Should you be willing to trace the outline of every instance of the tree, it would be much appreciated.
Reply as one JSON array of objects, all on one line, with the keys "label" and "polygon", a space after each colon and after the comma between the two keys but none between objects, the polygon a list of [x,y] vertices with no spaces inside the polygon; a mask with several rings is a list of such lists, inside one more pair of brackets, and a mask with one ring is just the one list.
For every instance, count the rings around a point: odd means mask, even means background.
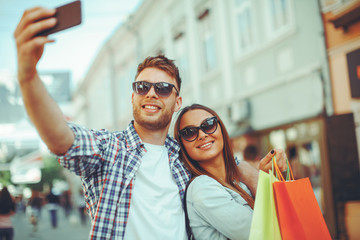
[{"label": "tree", "polygon": [[63,169],[56,160],[57,159],[53,156],[49,154],[43,156],[44,167],[41,170],[42,177],[40,182],[35,184],[27,184],[27,188],[28,187],[33,190],[43,191],[44,190],[44,186],[47,185],[48,186],[52,184],[54,180],[66,180],[66,179],[63,173]]},{"label": "tree", "polygon": [[10,171],[8,170],[4,171],[0,171],[0,184],[4,186],[7,186],[11,184],[11,178]]}]

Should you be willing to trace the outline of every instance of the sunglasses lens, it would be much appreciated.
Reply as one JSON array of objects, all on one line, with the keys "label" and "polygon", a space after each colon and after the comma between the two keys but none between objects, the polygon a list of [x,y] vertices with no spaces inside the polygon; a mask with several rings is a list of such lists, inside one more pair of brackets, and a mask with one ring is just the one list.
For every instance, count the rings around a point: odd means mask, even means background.
[{"label": "sunglasses lens", "polygon": [[181,137],[185,140],[188,141],[192,141],[196,139],[198,135],[198,129],[195,127],[187,127],[183,129],[180,132]]},{"label": "sunglasses lens", "polygon": [[208,118],[203,121],[199,127],[186,127],[183,129],[179,131],[179,135],[185,140],[190,142],[194,141],[198,137],[199,131],[200,128],[204,133],[209,134],[210,134],[214,133],[217,129],[217,119],[214,115],[214,117]]},{"label": "sunglasses lens", "polygon": [[214,133],[216,131],[217,127],[217,119],[213,117],[207,119],[202,123],[200,127],[205,133],[210,134]]},{"label": "sunglasses lens", "polygon": [[136,81],[138,82],[133,82],[133,89],[136,93],[140,95],[144,95],[148,93],[153,85],[154,87],[155,93],[159,96],[164,97],[168,97],[172,92],[172,88],[175,86],[171,84],[164,82],[155,83],[151,83],[143,81]]},{"label": "sunglasses lens", "polygon": [[172,93],[172,89],[173,85],[166,83],[158,83],[156,84],[155,85],[155,90],[156,94],[162,97],[166,97],[168,96]]},{"label": "sunglasses lens", "polygon": [[134,83],[133,87],[135,92],[140,95],[144,95],[150,90],[151,86],[152,85],[145,83],[147,82],[134,82]]}]

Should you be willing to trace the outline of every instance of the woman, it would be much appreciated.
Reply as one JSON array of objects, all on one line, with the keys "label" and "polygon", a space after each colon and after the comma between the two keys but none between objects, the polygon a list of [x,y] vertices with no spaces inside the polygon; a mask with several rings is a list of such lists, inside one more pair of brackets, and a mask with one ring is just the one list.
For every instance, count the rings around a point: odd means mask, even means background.
[{"label": "woman", "polygon": [[[240,182],[241,176],[234,157],[229,136],[223,123],[218,115],[214,111],[207,107],[197,104],[186,107],[180,112],[174,128],[174,135],[181,146],[180,158],[193,175],[193,180],[189,183],[186,195],[186,207],[191,229],[195,239],[248,239],[249,235],[254,204],[254,198],[246,185]],[[269,163],[262,161],[259,166],[260,170],[269,170]]]},{"label": "woman", "polygon": [[6,186],[0,192],[0,239],[8,240],[12,240],[14,237],[14,230],[11,219],[11,216],[15,214],[15,203],[12,198]]}]

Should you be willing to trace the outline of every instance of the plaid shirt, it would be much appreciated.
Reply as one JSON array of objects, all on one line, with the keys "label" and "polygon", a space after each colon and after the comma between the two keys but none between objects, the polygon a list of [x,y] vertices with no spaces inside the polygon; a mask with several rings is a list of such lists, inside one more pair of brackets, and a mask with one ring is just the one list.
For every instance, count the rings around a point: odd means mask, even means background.
[{"label": "plaid shirt", "polygon": [[[87,207],[92,220],[92,224],[89,239],[123,239],[124,237],[129,212],[132,189],[136,179],[136,173],[140,166],[142,157],[146,151],[145,147],[133,126],[133,122],[131,122],[126,130],[118,132],[110,132],[106,130],[97,131],[88,129],[75,124],[69,123],[69,126],[73,131],[75,135],[75,140],[72,146],[64,156],[58,156],[59,163],[63,166],[81,177],[84,188]],[[177,142],[168,135],[164,145],[168,149],[170,169],[179,189],[179,193],[182,201],[187,182],[190,178],[190,174],[185,168],[178,158],[180,148]]]}]

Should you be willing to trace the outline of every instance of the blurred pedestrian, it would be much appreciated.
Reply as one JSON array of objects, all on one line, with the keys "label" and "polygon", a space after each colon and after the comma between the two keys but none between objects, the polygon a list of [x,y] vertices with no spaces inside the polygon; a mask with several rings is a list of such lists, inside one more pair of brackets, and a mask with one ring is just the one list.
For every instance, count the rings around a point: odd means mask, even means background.
[{"label": "blurred pedestrian", "polygon": [[48,194],[46,195],[47,207],[49,211],[50,214],[51,224],[53,228],[57,228],[58,222],[58,218],[57,214],[60,202],[59,196],[55,195],[54,193],[54,189],[52,188],[50,188],[50,190]]},{"label": "blurred pedestrian", "polygon": [[32,195],[28,202],[28,206],[30,209],[29,214],[30,212],[30,222],[33,226],[33,231],[37,231],[37,228],[38,222],[41,216],[41,212],[43,203],[43,200],[41,196],[39,191],[35,190],[33,190],[32,193]]},{"label": "blurred pedestrian", "polygon": [[71,199],[71,193],[68,189],[68,191],[64,191],[61,197],[61,204],[64,210],[66,218],[69,219],[69,217],[73,208],[73,205]]},{"label": "blurred pedestrian", "polygon": [[257,146],[252,144],[250,144],[246,146],[243,152],[243,159],[255,168],[258,169],[259,167],[260,159]]},{"label": "blurred pedestrian", "polygon": [[14,228],[11,220],[11,216],[15,214],[15,202],[9,192],[6,186],[0,192],[0,239],[3,240],[13,240],[14,238]]},{"label": "blurred pedestrian", "polygon": [[37,218],[40,218],[41,216],[41,212],[43,204],[43,199],[39,191],[33,190],[32,193],[32,195],[28,202],[28,205],[31,209],[31,215],[33,215]]},{"label": "blurred pedestrian", "polygon": [[22,195],[18,195],[20,196],[15,197],[16,208],[16,212],[18,216],[20,216],[24,214],[25,214],[26,208],[26,202],[23,196]]},{"label": "blurred pedestrian", "polygon": [[86,204],[85,199],[83,195],[83,190],[81,189],[79,189],[79,193],[77,197],[76,202],[80,217],[81,223],[84,227],[85,226],[87,221],[86,220],[87,216],[86,215]]}]

